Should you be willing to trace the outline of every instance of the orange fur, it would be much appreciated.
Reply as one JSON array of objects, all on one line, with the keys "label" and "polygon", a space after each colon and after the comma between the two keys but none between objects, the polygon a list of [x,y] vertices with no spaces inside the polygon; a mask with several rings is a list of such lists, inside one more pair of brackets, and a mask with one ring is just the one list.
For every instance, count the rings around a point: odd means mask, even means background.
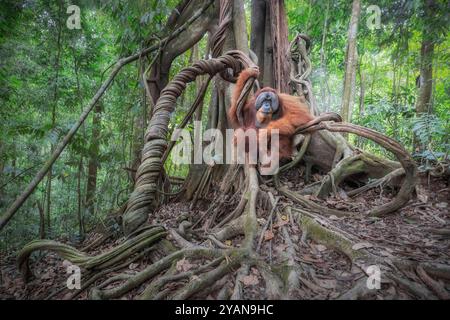
[{"label": "orange fur", "polygon": [[[271,120],[266,127],[258,130],[266,130],[269,138],[272,130],[279,129],[279,149],[280,159],[292,157],[292,143],[293,135],[297,127],[310,121],[315,118],[310,113],[307,106],[301,102],[299,98],[288,94],[278,93],[274,88],[266,87],[256,92],[255,96],[251,96],[243,108],[244,130],[251,128],[256,128],[255,122],[256,116],[256,112],[255,103],[256,99],[261,92],[271,91],[278,95],[281,111],[281,117],[275,120]],[[241,127],[237,118],[236,112],[238,99],[245,83],[249,77],[257,77],[259,74],[259,69],[249,68],[242,71],[238,79],[233,92],[232,100],[232,104],[228,112],[228,116],[231,123],[235,129]]]},{"label": "orange fur", "polygon": [[[237,101],[246,82],[250,77],[255,77],[256,79],[259,75],[259,70],[255,68],[247,68],[241,72],[237,81],[232,95],[231,106],[228,112],[228,117],[232,125],[235,129],[240,127],[236,112],[237,108]],[[256,111],[254,107],[254,97],[249,96],[249,99],[243,108],[244,128],[254,127],[254,120],[256,115]],[[253,109],[252,107],[251,102],[253,99]]]}]

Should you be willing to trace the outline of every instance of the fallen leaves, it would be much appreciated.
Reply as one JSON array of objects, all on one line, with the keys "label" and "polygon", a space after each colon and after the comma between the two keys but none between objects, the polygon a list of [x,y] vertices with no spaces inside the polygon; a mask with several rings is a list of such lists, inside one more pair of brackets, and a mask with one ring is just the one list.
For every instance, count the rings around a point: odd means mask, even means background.
[{"label": "fallen leaves", "polygon": [[283,226],[289,223],[288,222],[287,220],[283,220],[281,221],[280,221],[273,225],[273,228],[278,228]]},{"label": "fallen leaves", "polygon": [[241,278],[241,282],[247,287],[247,286],[256,285],[259,283],[258,277],[255,275],[251,274],[251,275],[244,276]]},{"label": "fallen leaves", "polygon": [[353,250],[358,250],[366,248],[370,248],[374,246],[370,243],[366,242],[360,242],[355,244],[352,247]]},{"label": "fallen leaves", "polygon": [[193,268],[195,265],[190,263],[186,258],[184,258],[180,260],[176,263],[176,270],[180,272],[186,272]]},{"label": "fallen leaves", "polygon": [[270,230],[266,230],[264,234],[264,241],[268,241],[274,238],[274,233]]},{"label": "fallen leaves", "polygon": [[337,285],[337,281],[334,279],[322,279],[316,278],[317,284],[321,287],[327,289],[335,289]]},{"label": "fallen leaves", "polygon": [[437,208],[443,209],[448,207],[448,203],[446,202],[440,202],[435,205]]},{"label": "fallen leaves", "polygon": [[319,244],[315,246],[318,251],[321,252],[326,251],[327,249],[327,247],[323,245]]}]

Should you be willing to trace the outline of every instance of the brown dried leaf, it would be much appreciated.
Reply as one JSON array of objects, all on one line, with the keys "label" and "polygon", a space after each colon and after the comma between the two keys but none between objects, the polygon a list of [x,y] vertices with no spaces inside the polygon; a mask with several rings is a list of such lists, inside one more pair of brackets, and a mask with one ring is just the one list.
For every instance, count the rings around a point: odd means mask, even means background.
[{"label": "brown dried leaf", "polygon": [[322,260],[314,258],[308,254],[304,254],[306,255],[302,255],[301,260],[305,262],[309,262],[314,263],[321,261]]},{"label": "brown dried leaf", "polygon": [[333,289],[336,288],[337,284],[337,281],[334,279],[317,279],[316,277],[316,280],[319,286],[323,288],[329,289]]},{"label": "brown dried leaf", "polygon": [[264,234],[264,241],[268,241],[274,238],[274,235],[272,231],[270,230],[266,230]]},{"label": "brown dried leaf", "polygon": [[259,275],[260,273],[258,269],[254,267],[252,267],[251,270],[252,273],[256,275]]},{"label": "brown dried leaf", "polygon": [[182,258],[184,259],[179,260],[176,265],[176,270],[181,272],[185,272],[188,271],[194,267],[194,265],[190,263],[189,262],[186,258]]},{"label": "brown dried leaf", "polygon": [[259,282],[258,277],[254,275],[248,275],[243,277],[242,276],[241,282],[245,285],[243,286],[257,285]]}]

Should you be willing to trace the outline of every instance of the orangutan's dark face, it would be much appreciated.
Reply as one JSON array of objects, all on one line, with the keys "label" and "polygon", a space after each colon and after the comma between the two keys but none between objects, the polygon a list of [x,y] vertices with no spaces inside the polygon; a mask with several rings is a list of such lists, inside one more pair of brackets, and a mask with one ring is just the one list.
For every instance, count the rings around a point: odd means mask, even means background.
[{"label": "orangutan's dark face", "polygon": [[256,97],[255,106],[257,111],[256,116],[256,126],[259,128],[266,126],[270,121],[279,118],[280,108],[278,95],[274,92],[270,91],[263,91]]}]

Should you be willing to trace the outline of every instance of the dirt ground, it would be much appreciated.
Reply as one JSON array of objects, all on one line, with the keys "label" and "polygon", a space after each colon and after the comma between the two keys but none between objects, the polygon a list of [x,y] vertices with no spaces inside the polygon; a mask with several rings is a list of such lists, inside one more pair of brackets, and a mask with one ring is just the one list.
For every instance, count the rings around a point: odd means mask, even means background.
[{"label": "dirt ground", "polygon": [[[361,240],[354,249],[363,248],[378,256],[385,257],[387,262],[393,257],[415,262],[436,262],[450,266],[450,212],[449,208],[450,190],[447,179],[422,176],[415,197],[403,208],[394,214],[381,218],[370,218],[364,215],[365,209],[387,202],[393,195],[391,190],[377,188],[352,198],[341,192],[324,200],[311,197],[311,199],[332,208],[363,212],[350,217],[328,217],[328,222]],[[344,255],[334,249],[302,237],[302,230],[287,217],[283,217],[265,233],[259,253],[269,265],[276,267],[283,261],[287,245],[280,226],[286,226],[295,248],[295,260],[301,263],[307,275],[293,295],[296,299],[336,299],[355,285],[365,274]],[[40,252],[34,255],[30,266],[36,278],[25,285],[16,266],[15,254],[0,257],[0,299],[44,299],[53,293],[52,299],[66,299],[73,294],[64,287],[68,276],[60,258],[56,254],[49,252]],[[163,225],[167,227],[176,227],[180,214],[201,215],[210,202],[206,199],[199,203],[193,210],[189,210],[190,203],[181,202],[164,205],[149,219],[150,223]],[[243,284],[243,298],[248,299],[268,299],[259,269],[251,267],[248,275],[240,280]],[[421,298],[384,279],[381,273],[382,288],[374,291],[365,299],[416,299]],[[121,273],[133,275],[162,257],[162,252],[151,251],[147,256],[131,263],[125,268],[109,274],[108,276]],[[206,295],[206,299],[217,299],[220,292],[234,288],[235,274],[230,274],[219,280],[215,287]],[[91,255],[95,255],[105,251],[121,242],[123,238],[110,240],[87,252]],[[185,271],[196,268],[205,261],[184,259],[177,263],[177,269]],[[291,178],[296,174],[288,173],[282,178],[282,184],[288,184],[293,190],[301,188],[303,183]],[[401,271],[403,276],[415,283],[426,285],[415,271]],[[125,295],[121,299],[132,299],[142,292],[148,282]],[[269,212],[265,210],[258,210],[258,222],[262,225],[266,224]],[[101,235],[92,232],[79,248],[83,248]],[[238,236],[225,242],[231,246],[239,246],[243,237]],[[448,293],[450,289],[450,280],[436,280]],[[282,198],[278,206],[295,205],[286,198]],[[88,299],[89,290],[84,290],[76,299]],[[175,288],[181,284],[175,282],[168,285]],[[117,285],[121,281],[110,283],[107,288]],[[106,277],[96,280],[96,284],[101,283]],[[202,239],[191,239],[191,241],[201,243]],[[230,202],[230,209],[236,205]],[[438,297],[430,295],[430,299]]]}]

